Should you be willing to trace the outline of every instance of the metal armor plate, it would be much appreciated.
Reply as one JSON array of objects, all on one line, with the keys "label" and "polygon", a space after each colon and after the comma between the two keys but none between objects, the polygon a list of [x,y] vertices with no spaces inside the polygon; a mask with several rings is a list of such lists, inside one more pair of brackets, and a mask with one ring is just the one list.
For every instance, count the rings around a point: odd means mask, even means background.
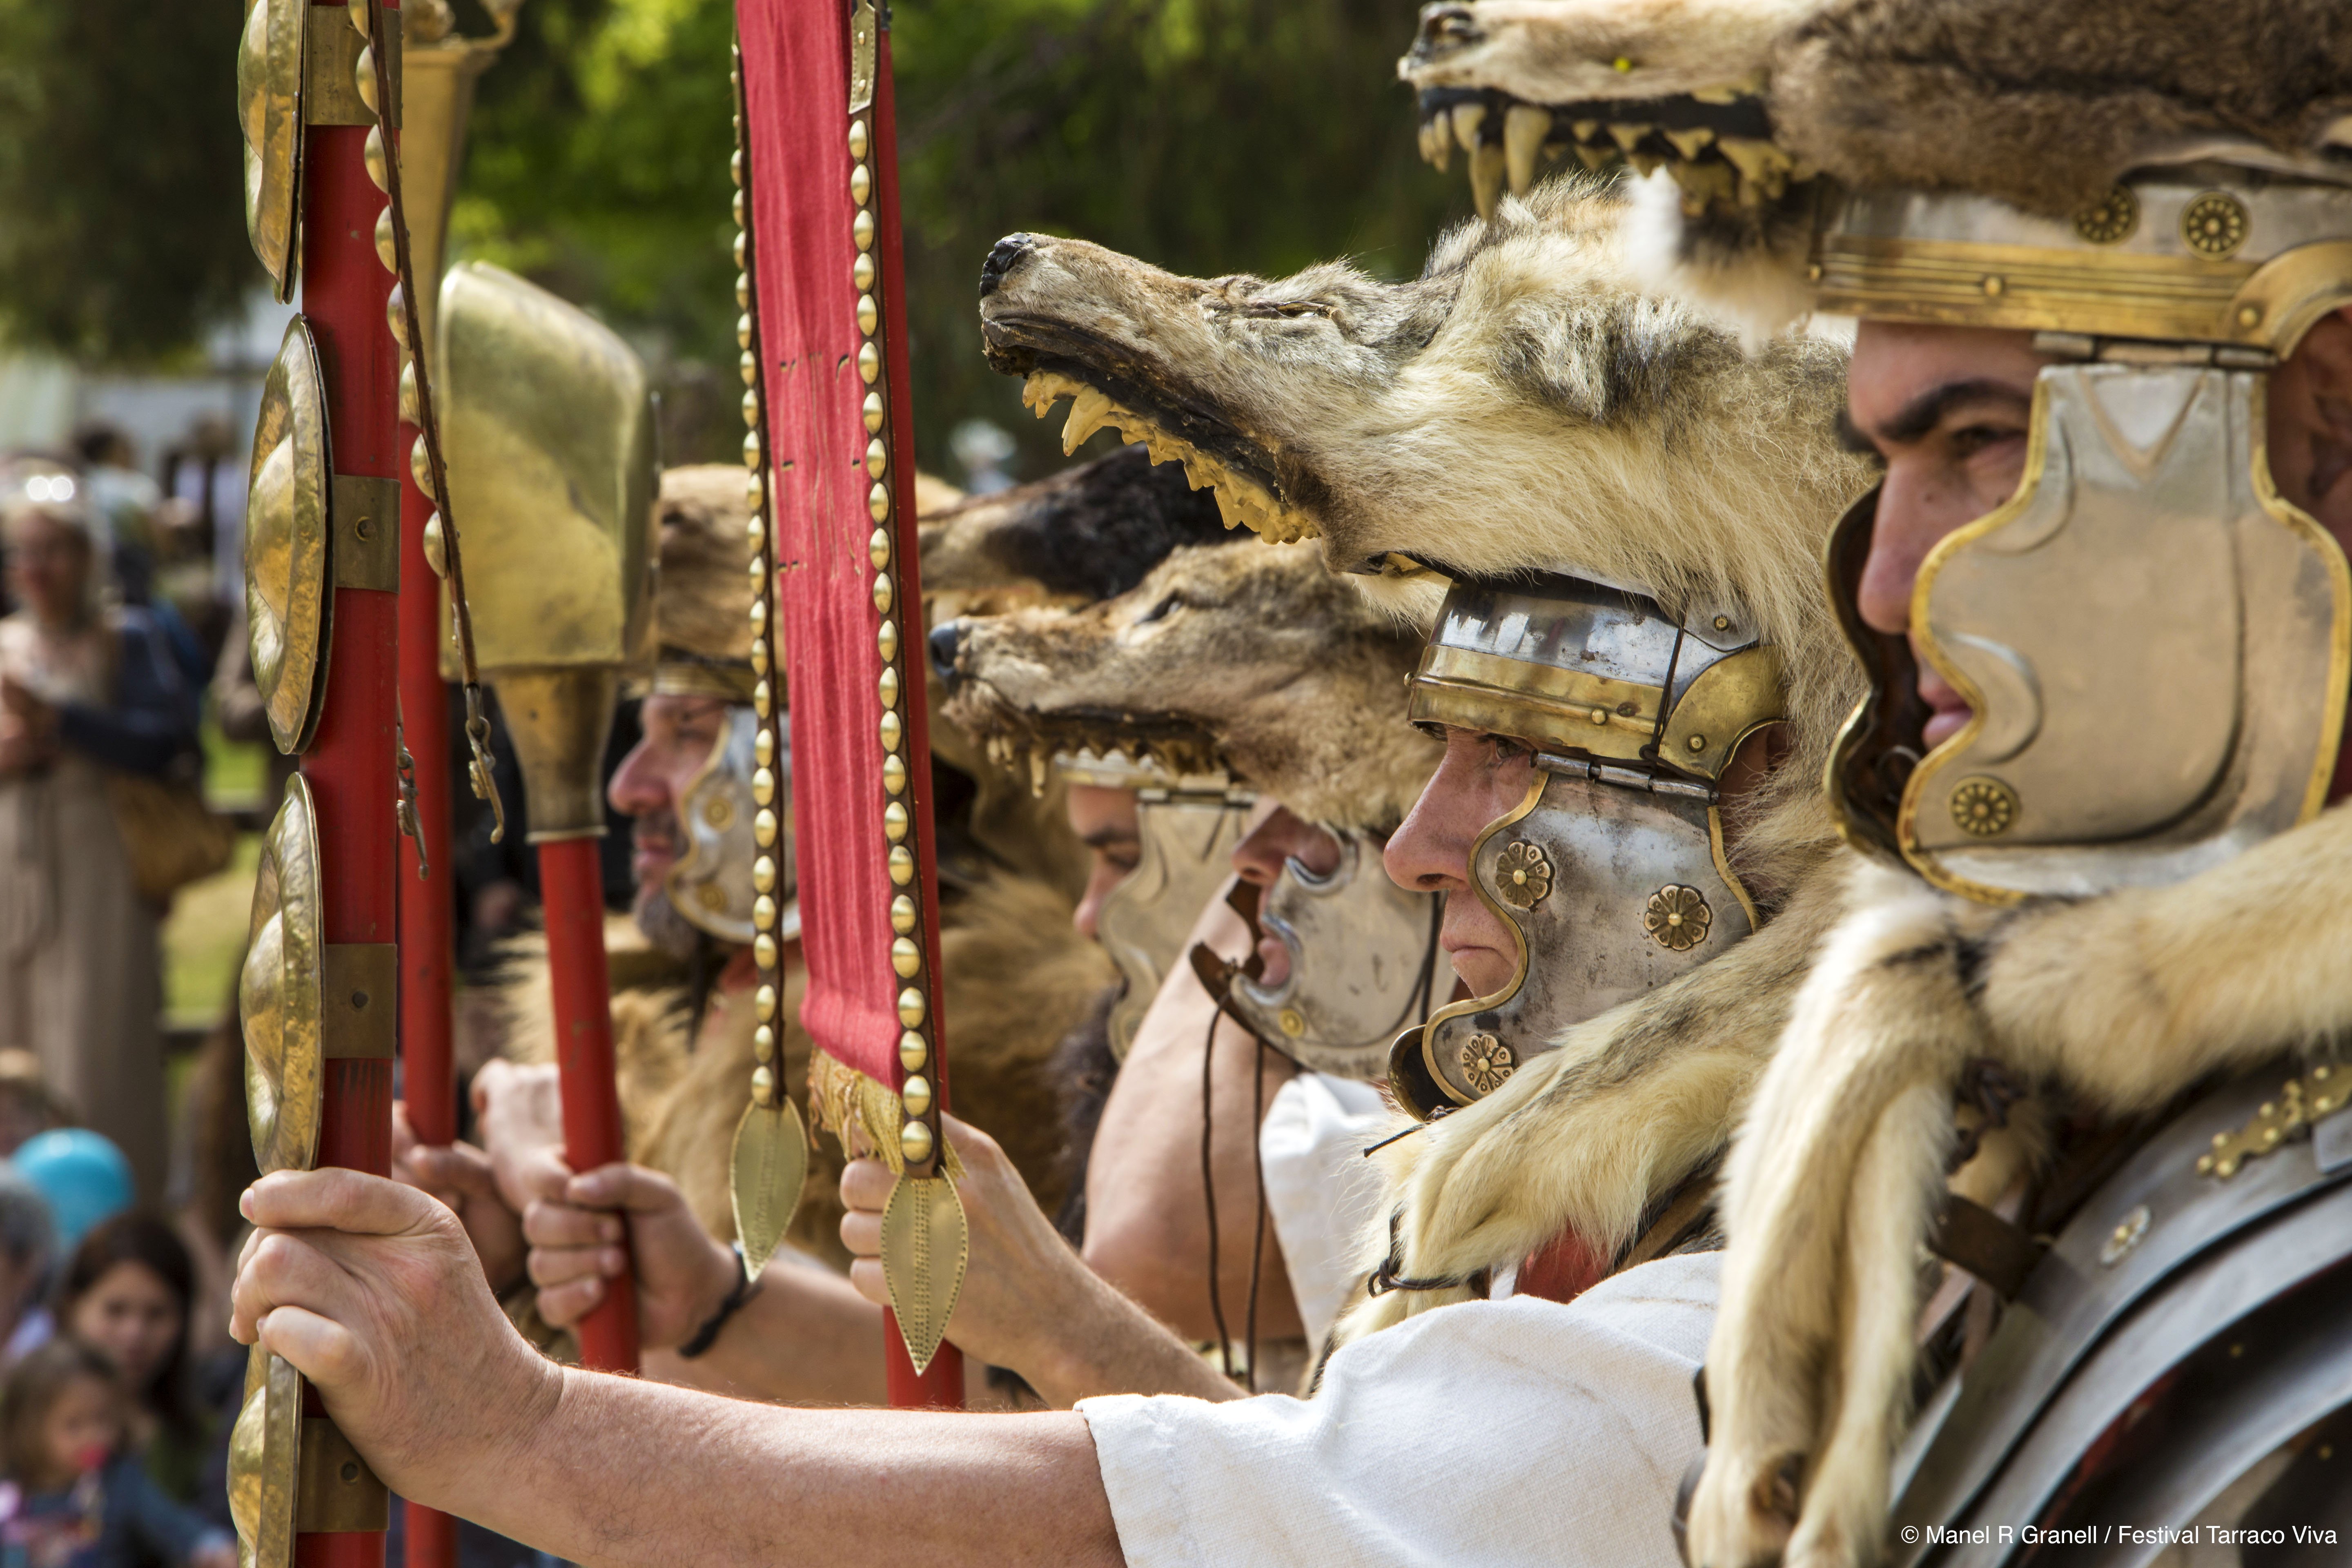
[{"label": "metal armor plate", "polygon": [[[1309,1070],[1373,1081],[1385,1075],[1391,1046],[1399,1029],[1430,1013],[1441,977],[1437,942],[1442,909],[1440,897],[1400,889],[1384,873],[1379,840],[1359,830],[1340,835],[1341,860],[1329,877],[1318,877],[1292,858],[1261,901],[1256,923],[1288,950],[1290,971],[1282,985],[1269,989],[1241,974],[1232,983],[1227,1008],[1267,1043]],[[1450,989],[1451,969],[1445,967],[1442,978]]]},{"label": "metal armor plate", "polygon": [[1109,1016],[1109,1040],[1115,1057],[1122,1062],[1163,980],[1183,953],[1186,939],[1205,906],[1232,874],[1231,854],[1242,836],[1253,797],[1240,792],[1184,793],[1148,790],[1138,794],[1139,863],[1104,900],[1097,919],[1097,937],[1125,980],[1125,989]]},{"label": "metal armor plate", "polygon": [[705,766],[684,792],[679,804],[680,829],[686,848],[667,876],[665,889],[678,913],[691,924],[723,942],[746,945],[753,942],[754,862],[758,855],[754,827],[759,811],[773,811],[779,826],[774,848],[778,886],[767,891],[782,907],[777,935],[789,942],[800,935],[793,838],[789,732],[777,731],[783,752],[773,760],[772,798],[764,805],[755,797],[757,718],[751,707],[736,705],[728,710],[728,727]]}]

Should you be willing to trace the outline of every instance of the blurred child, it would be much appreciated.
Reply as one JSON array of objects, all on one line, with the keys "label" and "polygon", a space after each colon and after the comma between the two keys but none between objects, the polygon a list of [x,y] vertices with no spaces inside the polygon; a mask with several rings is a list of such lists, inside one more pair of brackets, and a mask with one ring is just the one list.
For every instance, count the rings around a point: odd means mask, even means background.
[{"label": "blurred child", "polygon": [[0,1382],[0,1456],[8,1476],[0,1486],[0,1568],[236,1568],[235,1540],[168,1500],[124,1452],[126,1401],[110,1364],[98,1352],[60,1338],[26,1355]]}]

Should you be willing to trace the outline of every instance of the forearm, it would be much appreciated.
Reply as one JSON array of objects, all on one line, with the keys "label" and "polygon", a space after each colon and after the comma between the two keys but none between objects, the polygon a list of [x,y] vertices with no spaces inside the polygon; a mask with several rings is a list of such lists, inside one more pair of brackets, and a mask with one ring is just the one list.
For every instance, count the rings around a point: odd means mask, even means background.
[{"label": "forearm", "polygon": [[1051,1318],[1052,1333],[1017,1369],[1048,1405],[1066,1411],[1081,1399],[1116,1394],[1181,1394],[1215,1402],[1244,1396],[1244,1391],[1136,1302],[1090,1271],[1080,1268],[1072,1291],[1077,1299]]},{"label": "forearm", "polygon": [[680,1358],[674,1350],[648,1351],[643,1359],[646,1374],[662,1381],[739,1397],[814,1405],[876,1405],[887,1399],[883,1355],[884,1320],[880,1309],[866,1301],[844,1277],[795,1255],[780,1252],[762,1273],[760,1290],[725,1324],[710,1348],[699,1358]]},{"label": "forearm", "polygon": [[1116,1564],[1122,1561],[1087,1423],[1076,1415],[961,1415],[886,1411],[810,1411],[724,1400],[698,1392],[572,1369],[550,1417],[518,1427],[511,1447],[466,1470],[446,1496],[419,1499],[588,1568],[739,1568],[742,1563],[850,1565],[948,1560],[974,1567],[1038,1563]]}]

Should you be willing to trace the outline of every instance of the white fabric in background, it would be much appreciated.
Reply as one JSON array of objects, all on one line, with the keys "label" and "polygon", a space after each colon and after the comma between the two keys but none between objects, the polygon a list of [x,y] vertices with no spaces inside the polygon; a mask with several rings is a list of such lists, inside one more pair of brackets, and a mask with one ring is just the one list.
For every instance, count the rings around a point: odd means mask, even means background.
[{"label": "white fabric in background", "polygon": [[1258,1138],[1268,1213],[1280,1246],[1310,1354],[1319,1353],[1335,1320],[1369,1267],[1356,1253],[1381,1200],[1382,1182],[1362,1150],[1393,1131],[1398,1120],[1371,1084],[1304,1071],[1282,1085],[1268,1107]]},{"label": "white fabric in background", "polygon": [[1216,1405],[1183,1397],[1121,1395],[1083,1401],[1123,1553],[1130,1568],[1677,1568],[1669,1520],[1677,1486],[1701,1447],[1691,1384],[1713,1324],[1719,1253],[1664,1258],[1600,1283],[1567,1306],[1530,1297],[1441,1307],[1350,1344],[1335,1354],[1311,1403],[1275,1394]]}]

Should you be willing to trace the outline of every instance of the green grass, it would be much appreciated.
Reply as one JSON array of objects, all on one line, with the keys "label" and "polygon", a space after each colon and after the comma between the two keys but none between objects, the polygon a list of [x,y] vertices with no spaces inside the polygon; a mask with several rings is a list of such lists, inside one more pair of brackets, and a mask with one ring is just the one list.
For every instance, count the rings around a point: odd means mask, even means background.
[{"label": "green grass", "polygon": [[266,787],[268,755],[266,745],[258,742],[236,742],[225,740],[208,714],[203,726],[202,742],[205,761],[204,786],[207,799],[217,808],[231,809],[260,805]]},{"label": "green grass", "polygon": [[215,876],[180,889],[163,931],[165,1028],[175,1029],[209,1027],[224,1017],[235,997],[238,966],[245,946],[260,845],[259,835],[241,835],[229,866]]}]

